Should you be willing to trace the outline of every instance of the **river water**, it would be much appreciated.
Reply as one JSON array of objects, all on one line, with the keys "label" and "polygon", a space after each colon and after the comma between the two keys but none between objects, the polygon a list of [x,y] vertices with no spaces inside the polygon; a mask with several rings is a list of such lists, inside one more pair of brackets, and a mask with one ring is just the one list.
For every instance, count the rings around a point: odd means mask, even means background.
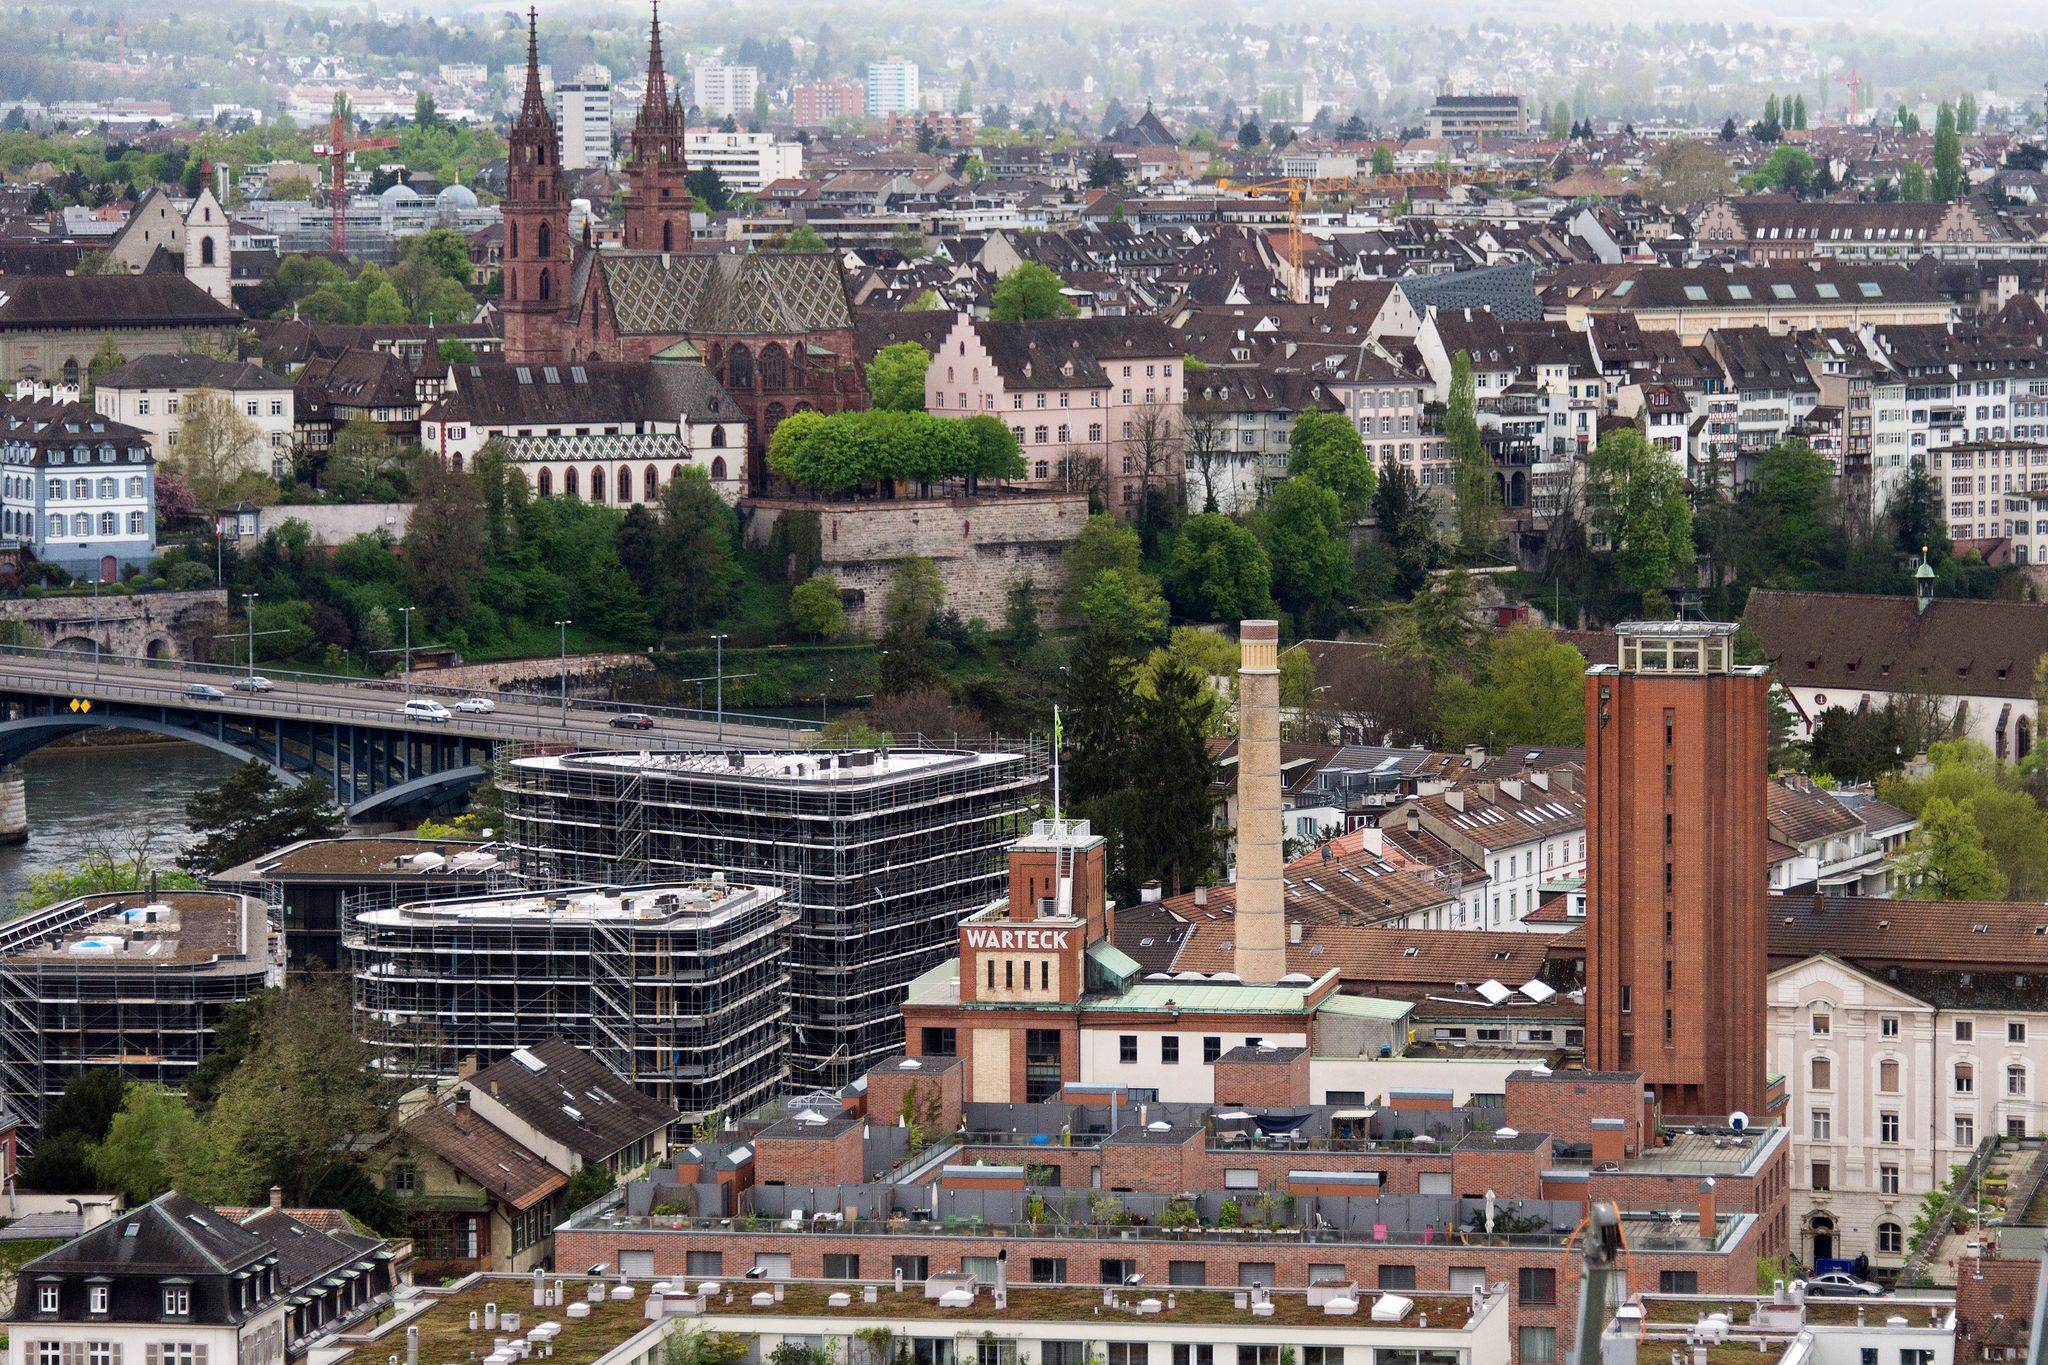
[{"label": "river water", "polygon": [[30,837],[26,845],[0,847],[0,919],[15,912],[16,899],[34,873],[75,864],[102,843],[124,854],[147,835],[154,835],[154,861],[168,869],[191,839],[183,808],[196,788],[218,782],[234,768],[233,761],[198,744],[174,744],[44,749],[24,760]]}]

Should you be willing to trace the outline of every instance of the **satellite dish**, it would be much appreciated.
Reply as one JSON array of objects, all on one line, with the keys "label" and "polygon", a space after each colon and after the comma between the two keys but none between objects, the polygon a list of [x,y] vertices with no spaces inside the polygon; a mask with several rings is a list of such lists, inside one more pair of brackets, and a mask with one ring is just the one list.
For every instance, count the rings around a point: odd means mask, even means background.
[{"label": "satellite dish", "polygon": [[1731,1129],[1738,1133],[1745,1131],[1749,1124],[1749,1117],[1743,1111],[1734,1111],[1729,1117],[1728,1122]]}]

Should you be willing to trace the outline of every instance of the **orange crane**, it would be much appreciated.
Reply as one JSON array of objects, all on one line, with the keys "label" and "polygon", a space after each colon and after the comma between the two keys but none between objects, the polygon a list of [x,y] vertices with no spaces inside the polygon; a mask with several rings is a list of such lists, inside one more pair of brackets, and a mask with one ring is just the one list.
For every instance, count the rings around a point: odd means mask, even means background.
[{"label": "orange crane", "polygon": [[1288,203],[1288,229],[1285,254],[1292,273],[1292,286],[1298,302],[1308,302],[1309,282],[1305,268],[1306,244],[1302,213],[1303,203],[1309,195],[1363,193],[1386,189],[1411,189],[1419,187],[1497,181],[1498,174],[1428,169],[1391,172],[1381,175],[1326,177],[1289,177],[1251,182],[1220,179],[1215,184],[1220,193],[1238,192],[1253,198],[1285,195]]},{"label": "orange crane", "polygon": [[1835,77],[1836,82],[1842,84],[1847,88],[1849,97],[1847,117],[1847,124],[1852,127],[1858,125],[1860,112],[1860,98],[1863,81],[1854,67],[1846,77]]},{"label": "orange crane", "polygon": [[339,254],[346,251],[345,208],[346,201],[345,168],[350,155],[358,151],[392,149],[399,145],[397,139],[389,137],[350,138],[344,113],[345,101],[343,96],[337,95],[331,121],[329,140],[312,148],[314,156],[329,159],[331,165],[330,200],[332,219],[332,250]]}]

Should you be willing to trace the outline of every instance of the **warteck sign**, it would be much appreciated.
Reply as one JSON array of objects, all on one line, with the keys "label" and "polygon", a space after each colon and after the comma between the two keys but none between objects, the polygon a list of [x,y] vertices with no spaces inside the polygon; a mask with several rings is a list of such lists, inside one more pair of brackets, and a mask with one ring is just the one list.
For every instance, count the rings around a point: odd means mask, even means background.
[{"label": "warteck sign", "polygon": [[1037,928],[969,928],[963,930],[967,945],[975,950],[1061,952],[1068,951],[1073,930]]}]

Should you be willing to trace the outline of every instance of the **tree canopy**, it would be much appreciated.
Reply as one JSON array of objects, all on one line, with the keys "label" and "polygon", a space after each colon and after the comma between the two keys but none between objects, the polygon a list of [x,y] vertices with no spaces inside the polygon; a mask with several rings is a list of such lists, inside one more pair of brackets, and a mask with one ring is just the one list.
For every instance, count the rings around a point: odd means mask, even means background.
[{"label": "tree canopy", "polygon": [[1651,445],[1639,430],[1625,427],[1601,437],[1588,463],[1588,485],[1596,522],[1604,531],[1613,547],[1616,577],[1623,586],[1639,594],[1661,589],[1693,561],[1692,515],[1677,465],[1669,454]]},{"label": "tree canopy", "polygon": [[1332,491],[1346,517],[1356,518],[1363,513],[1371,501],[1377,480],[1369,453],[1352,421],[1342,412],[1310,411],[1299,414],[1290,434],[1289,478],[1307,478]]},{"label": "tree canopy", "polygon": [[1014,433],[995,416],[985,413],[962,419],[932,416],[919,411],[868,410],[827,415],[814,412],[795,413],[778,425],[770,441],[767,459],[770,470],[802,486],[835,492],[887,480],[929,484],[945,479],[1017,478],[1026,470]]},{"label": "tree canopy", "polygon": [[925,411],[925,377],[932,357],[923,345],[912,340],[881,348],[867,367],[866,374],[873,408],[921,414]]},{"label": "tree canopy", "polygon": [[1231,622],[1263,616],[1270,610],[1271,567],[1265,549],[1253,533],[1223,515],[1210,513],[1194,516],[1183,524],[1173,546],[1164,577],[1166,591],[1176,610],[1185,618],[1206,622]]},{"label": "tree canopy", "polygon": [[989,316],[992,321],[1038,320],[1071,317],[1078,311],[1063,295],[1063,281],[1051,269],[1036,261],[1024,261],[1003,275],[995,287]]}]

